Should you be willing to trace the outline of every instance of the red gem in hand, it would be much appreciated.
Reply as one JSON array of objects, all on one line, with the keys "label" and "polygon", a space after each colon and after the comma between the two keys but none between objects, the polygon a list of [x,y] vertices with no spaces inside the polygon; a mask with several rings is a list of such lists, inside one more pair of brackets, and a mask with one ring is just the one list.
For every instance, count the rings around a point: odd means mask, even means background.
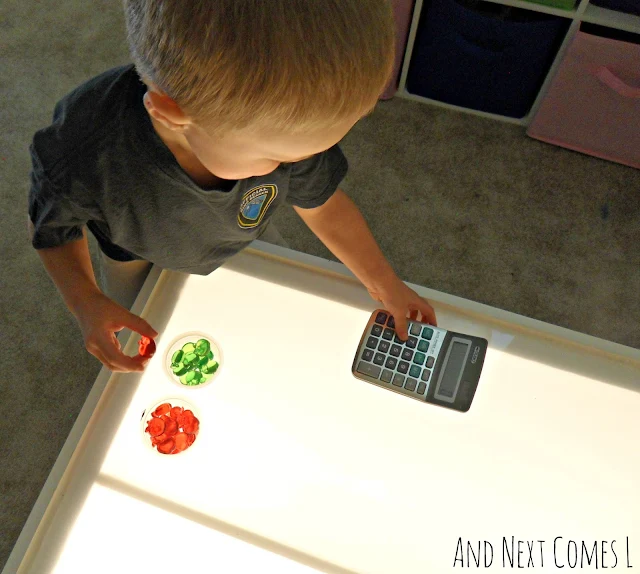
[{"label": "red gem in hand", "polygon": [[139,348],[139,354],[143,357],[147,358],[151,358],[155,353],[156,349],[156,345],[154,340],[149,338],[145,336],[141,336],[138,344]]}]

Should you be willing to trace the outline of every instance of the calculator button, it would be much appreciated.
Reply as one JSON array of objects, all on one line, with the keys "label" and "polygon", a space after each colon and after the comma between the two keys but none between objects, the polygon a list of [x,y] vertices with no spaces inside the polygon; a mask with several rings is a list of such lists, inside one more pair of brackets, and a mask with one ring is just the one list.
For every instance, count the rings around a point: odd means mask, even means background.
[{"label": "calculator button", "polygon": [[419,336],[421,332],[422,326],[418,323],[412,323],[410,329],[410,334],[415,336]]},{"label": "calculator button", "polygon": [[416,387],[417,383],[417,380],[413,378],[407,378],[404,388],[410,391],[414,391]]},{"label": "calculator button", "polygon": [[431,371],[428,369],[424,369],[422,373],[421,378],[424,381],[429,381],[430,375],[431,375]]},{"label": "calculator button", "polygon": [[387,326],[392,329],[395,329],[395,321],[393,316],[390,316],[388,321]]},{"label": "calculator button", "polygon": [[418,378],[420,375],[421,369],[418,365],[414,365],[410,367],[409,373],[411,377]]},{"label": "calculator button", "polygon": [[433,356],[429,356],[427,359],[426,366],[428,368],[432,368],[435,362],[435,360]]},{"label": "calculator button", "polygon": [[397,367],[397,369],[400,373],[405,374],[408,372],[409,368],[409,363],[402,361],[400,361]]},{"label": "calculator button", "polygon": [[383,333],[383,337],[385,340],[389,340],[393,339],[395,333],[392,329],[386,328]]},{"label": "calculator button", "polygon": [[375,322],[381,325],[384,325],[387,319],[387,314],[383,312],[379,312],[376,317]]},{"label": "calculator button", "polygon": [[388,352],[390,347],[390,343],[388,341],[382,340],[381,340],[378,347],[378,350],[383,353],[387,353]]},{"label": "calculator button", "polygon": [[363,360],[371,362],[373,358],[374,354],[372,350],[368,349],[364,349],[363,353],[362,354],[362,358]]},{"label": "calculator button", "polygon": [[378,340],[376,337],[370,336],[367,341],[366,346],[372,349],[375,349],[377,346]]},{"label": "calculator button", "polygon": [[401,340],[397,334],[396,334],[394,339],[395,343],[399,344],[400,345],[404,345],[405,342]]},{"label": "calculator button", "polygon": [[421,337],[430,341],[433,335],[433,329],[426,327],[424,327],[422,333]]},{"label": "calculator button", "polygon": [[403,375],[396,373],[393,379],[393,380],[392,384],[396,386],[402,387],[406,378]]},{"label": "calculator button", "polygon": [[406,346],[412,349],[416,348],[417,343],[417,339],[414,337],[409,337],[406,342]]},{"label": "calculator button", "polygon": [[426,384],[423,382],[418,383],[417,394],[422,395],[424,394],[426,389]]},{"label": "calculator button", "polygon": [[394,370],[395,369],[397,364],[397,360],[396,359],[392,357],[388,357],[386,362],[385,365],[388,369]]},{"label": "calculator button", "polygon": [[416,363],[418,365],[423,365],[425,361],[426,356],[424,353],[416,352],[412,362]]},{"label": "calculator button", "polygon": [[391,382],[393,376],[393,372],[387,369],[384,369],[380,377],[381,380],[388,383]]},{"label": "calculator button", "polygon": [[380,375],[381,369],[380,367],[363,361],[360,361],[357,368],[357,371],[363,374],[376,378]]},{"label": "calculator button", "polygon": [[373,361],[376,365],[383,365],[385,361],[385,355],[380,353],[376,353],[376,354]]},{"label": "calculator button", "polygon": [[413,357],[413,351],[409,349],[405,348],[402,352],[402,359],[403,359],[410,362]]},{"label": "calculator button", "polygon": [[375,324],[373,326],[372,325],[371,334],[377,337],[378,337],[382,334],[383,328],[379,325]]},{"label": "calculator button", "polygon": [[390,354],[396,357],[399,356],[400,356],[402,350],[400,346],[393,344],[392,346],[391,344]]},{"label": "calculator button", "polygon": [[421,339],[419,342],[417,347],[419,351],[425,353],[428,351],[429,347],[429,343],[425,340]]}]

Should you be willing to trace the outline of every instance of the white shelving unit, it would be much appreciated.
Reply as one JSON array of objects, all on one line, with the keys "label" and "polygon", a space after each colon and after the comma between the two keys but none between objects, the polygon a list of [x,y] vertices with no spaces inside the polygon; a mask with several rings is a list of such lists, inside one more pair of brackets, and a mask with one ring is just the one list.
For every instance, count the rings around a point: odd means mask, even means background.
[{"label": "white shelving unit", "polygon": [[521,0],[484,0],[489,2],[562,17],[571,20],[571,24],[529,112],[524,118],[515,118],[485,112],[458,106],[412,94],[407,91],[406,83],[418,27],[425,0],[416,0],[409,32],[398,89],[396,96],[437,106],[524,126],[528,126],[541,103],[570,43],[579,29],[582,22],[587,22],[618,30],[640,34],[640,17],[633,15],[606,9],[590,4],[589,0],[581,0],[573,10],[566,10]]},{"label": "white shelving unit", "polygon": [[633,15],[606,9],[595,5],[589,4],[584,12],[582,16],[582,20],[587,22],[634,33],[640,33],[640,16]]}]

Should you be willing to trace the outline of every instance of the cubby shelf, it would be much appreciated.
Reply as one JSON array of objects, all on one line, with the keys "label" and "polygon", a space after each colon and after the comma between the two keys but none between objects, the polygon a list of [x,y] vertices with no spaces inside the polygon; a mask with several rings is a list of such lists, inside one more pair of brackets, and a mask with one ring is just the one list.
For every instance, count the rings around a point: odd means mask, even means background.
[{"label": "cubby shelf", "polygon": [[571,18],[574,17],[577,12],[575,8],[571,10],[562,9],[523,0],[490,0],[491,3],[514,7],[537,12],[558,16]]},{"label": "cubby shelf", "polygon": [[401,92],[399,89],[395,95],[406,99],[429,104],[446,109],[464,112],[491,119],[498,120],[519,125],[527,125],[526,118],[516,118],[504,116],[478,110],[463,107],[432,99],[413,94],[407,91],[404,87]]},{"label": "cubby shelf", "polygon": [[625,31],[640,34],[640,16],[615,11],[591,4],[589,4],[581,17],[582,21],[600,25]]},{"label": "cubby shelf", "polygon": [[592,4],[587,0],[579,0],[573,10],[566,10],[532,2],[520,0],[481,0],[494,4],[498,4],[548,14],[565,18],[571,22],[564,39],[556,54],[555,58],[528,114],[522,118],[516,118],[499,115],[462,107],[434,100],[410,93],[407,89],[406,85],[413,49],[421,15],[425,0],[416,0],[411,22],[396,96],[462,112],[525,126],[529,124],[538,109],[552,79],[555,74],[567,48],[583,22],[600,25],[605,27],[628,32],[640,34],[640,17],[634,15],[607,9]]}]

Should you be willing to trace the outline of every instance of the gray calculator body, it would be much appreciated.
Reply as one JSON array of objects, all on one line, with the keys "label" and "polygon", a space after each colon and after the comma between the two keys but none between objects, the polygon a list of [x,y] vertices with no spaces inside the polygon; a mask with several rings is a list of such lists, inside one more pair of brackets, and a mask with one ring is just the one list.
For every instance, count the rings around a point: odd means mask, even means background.
[{"label": "gray calculator body", "polygon": [[464,412],[469,410],[478,385],[488,344],[486,339],[447,330],[415,321],[408,320],[409,337],[407,341],[400,341],[395,332],[395,320],[388,311],[378,309],[372,313],[359,344],[351,370],[355,377],[421,401]]}]

